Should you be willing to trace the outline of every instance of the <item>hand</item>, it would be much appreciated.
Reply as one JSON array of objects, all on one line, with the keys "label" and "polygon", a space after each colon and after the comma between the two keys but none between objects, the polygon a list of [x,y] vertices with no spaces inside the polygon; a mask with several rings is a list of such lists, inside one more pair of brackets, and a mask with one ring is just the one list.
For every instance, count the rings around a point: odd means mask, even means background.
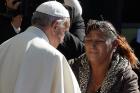
[{"label": "hand", "polygon": [[13,10],[19,9],[18,8],[21,3],[21,1],[15,0],[6,0],[6,7]]},{"label": "hand", "polygon": [[77,0],[64,0],[64,4],[75,8],[75,11],[74,12],[76,16],[78,15],[82,15],[82,6],[81,6],[79,1]]}]

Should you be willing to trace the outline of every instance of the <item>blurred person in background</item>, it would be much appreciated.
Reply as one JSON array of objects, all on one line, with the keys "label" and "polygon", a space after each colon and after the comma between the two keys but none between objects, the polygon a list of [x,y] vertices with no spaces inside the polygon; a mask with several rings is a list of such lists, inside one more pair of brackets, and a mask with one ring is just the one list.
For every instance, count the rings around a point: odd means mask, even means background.
[{"label": "blurred person in background", "polygon": [[17,0],[7,0],[3,1],[3,3],[4,11],[0,13],[0,28],[2,32],[0,35],[0,44],[7,40],[8,39],[16,35],[21,32],[22,16],[21,6],[21,2],[20,1],[14,2]]}]

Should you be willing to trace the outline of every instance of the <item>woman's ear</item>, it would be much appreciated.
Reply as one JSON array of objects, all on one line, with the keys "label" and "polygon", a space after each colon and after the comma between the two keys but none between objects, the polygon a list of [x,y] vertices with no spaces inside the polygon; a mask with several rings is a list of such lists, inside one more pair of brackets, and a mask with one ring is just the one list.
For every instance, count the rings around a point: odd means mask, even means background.
[{"label": "woman's ear", "polygon": [[54,22],[53,21],[51,25],[52,29],[56,30],[58,26],[58,23],[56,19]]},{"label": "woman's ear", "polygon": [[117,40],[114,40],[113,44],[116,48],[118,45],[118,44]]},{"label": "woman's ear", "polygon": [[114,52],[115,52],[118,46],[118,44],[117,40],[114,40],[112,46]]}]

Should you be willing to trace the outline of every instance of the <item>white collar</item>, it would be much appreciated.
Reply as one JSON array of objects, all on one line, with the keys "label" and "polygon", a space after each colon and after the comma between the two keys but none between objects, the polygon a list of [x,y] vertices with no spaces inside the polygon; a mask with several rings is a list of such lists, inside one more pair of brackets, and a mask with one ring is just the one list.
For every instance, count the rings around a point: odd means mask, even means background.
[{"label": "white collar", "polygon": [[26,30],[31,31],[32,31],[36,34],[44,39],[49,43],[50,43],[48,38],[46,34],[40,29],[39,28],[34,26],[31,26]]}]

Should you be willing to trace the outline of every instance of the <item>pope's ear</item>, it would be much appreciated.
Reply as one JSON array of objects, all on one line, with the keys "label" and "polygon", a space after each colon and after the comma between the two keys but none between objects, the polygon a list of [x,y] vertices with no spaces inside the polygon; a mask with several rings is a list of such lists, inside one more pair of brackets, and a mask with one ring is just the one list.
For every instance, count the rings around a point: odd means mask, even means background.
[{"label": "pope's ear", "polygon": [[58,25],[58,21],[56,20],[54,21],[53,21],[51,25],[53,29],[57,29]]}]

